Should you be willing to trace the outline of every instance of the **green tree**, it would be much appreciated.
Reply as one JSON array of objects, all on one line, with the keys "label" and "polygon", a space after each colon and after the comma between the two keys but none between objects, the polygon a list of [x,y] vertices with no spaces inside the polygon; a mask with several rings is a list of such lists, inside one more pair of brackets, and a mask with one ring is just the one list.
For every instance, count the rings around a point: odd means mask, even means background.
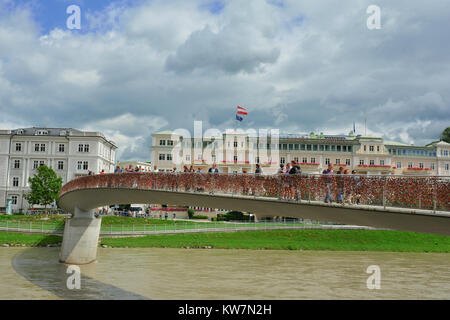
[{"label": "green tree", "polygon": [[31,191],[24,196],[28,203],[32,206],[36,204],[44,206],[46,207],[51,204],[58,199],[59,194],[62,187],[62,178],[57,176],[57,175],[53,169],[43,165],[38,168],[37,172],[34,176],[29,178],[30,188],[31,186]]},{"label": "green tree", "polygon": [[450,143],[450,127],[447,127],[442,133],[440,139],[442,141],[446,141],[444,142]]},{"label": "green tree", "polygon": [[193,218],[195,213],[193,209],[191,208],[189,208],[187,212],[188,214],[189,219],[192,219]]}]

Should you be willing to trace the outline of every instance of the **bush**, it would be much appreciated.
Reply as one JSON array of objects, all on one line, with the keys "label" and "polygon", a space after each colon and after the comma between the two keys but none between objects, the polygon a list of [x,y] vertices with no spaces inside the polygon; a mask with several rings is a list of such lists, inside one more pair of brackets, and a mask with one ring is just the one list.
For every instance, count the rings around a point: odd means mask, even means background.
[{"label": "bush", "polygon": [[249,215],[245,215],[245,214],[239,211],[231,211],[225,214],[217,214],[217,221],[247,221],[251,220]]},{"label": "bush", "polygon": [[209,217],[207,216],[200,215],[196,215],[191,218],[189,219],[209,219]]},{"label": "bush", "polygon": [[187,210],[189,211],[187,211],[189,219],[192,219],[195,213],[193,209],[191,208],[189,209]]}]

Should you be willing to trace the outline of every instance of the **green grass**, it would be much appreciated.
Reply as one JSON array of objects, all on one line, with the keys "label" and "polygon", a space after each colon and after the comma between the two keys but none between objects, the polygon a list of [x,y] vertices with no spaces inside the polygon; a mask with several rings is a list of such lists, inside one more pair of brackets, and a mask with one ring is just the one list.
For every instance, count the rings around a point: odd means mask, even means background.
[{"label": "green grass", "polygon": [[60,236],[40,234],[28,234],[13,232],[0,232],[0,245],[4,244],[15,245],[21,244],[28,246],[45,246],[49,244],[58,244],[62,242],[62,238]]},{"label": "green grass", "polygon": [[197,248],[208,246],[215,248],[234,249],[264,249],[287,250],[323,250],[346,251],[380,251],[403,252],[450,252],[450,237],[445,236],[408,232],[372,230],[274,230],[272,231],[252,231],[221,233],[210,233],[158,235],[128,238],[103,238],[100,244],[115,247],[157,247],[180,248],[186,247]]}]

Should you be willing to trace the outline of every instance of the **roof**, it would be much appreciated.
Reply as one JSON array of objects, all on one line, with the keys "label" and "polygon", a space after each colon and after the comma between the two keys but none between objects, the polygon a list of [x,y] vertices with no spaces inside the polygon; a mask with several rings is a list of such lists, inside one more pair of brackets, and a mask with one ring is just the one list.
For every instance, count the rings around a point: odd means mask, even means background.
[{"label": "roof", "polygon": [[395,141],[389,140],[384,140],[384,144],[387,145],[402,146],[412,146],[404,143],[403,143]]}]

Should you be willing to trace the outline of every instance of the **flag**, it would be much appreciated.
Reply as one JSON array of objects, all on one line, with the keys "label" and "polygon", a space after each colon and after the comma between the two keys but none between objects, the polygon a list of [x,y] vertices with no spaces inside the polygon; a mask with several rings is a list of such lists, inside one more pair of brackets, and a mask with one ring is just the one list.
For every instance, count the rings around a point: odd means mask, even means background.
[{"label": "flag", "polygon": [[353,132],[356,133],[355,121],[354,123],[353,121]]},{"label": "flag", "polygon": [[248,115],[247,110],[245,108],[238,106],[237,107],[236,120],[241,121],[245,118],[242,116],[244,116]]}]

